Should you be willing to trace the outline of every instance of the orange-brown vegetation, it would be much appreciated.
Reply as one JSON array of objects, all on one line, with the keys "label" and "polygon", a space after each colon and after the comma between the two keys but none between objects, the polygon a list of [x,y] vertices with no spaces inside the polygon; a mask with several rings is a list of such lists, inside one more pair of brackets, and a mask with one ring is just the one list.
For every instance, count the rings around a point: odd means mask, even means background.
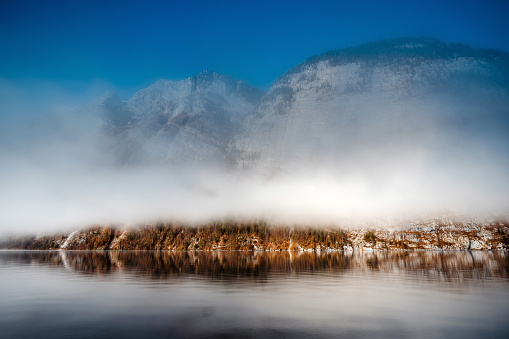
[{"label": "orange-brown vegetation", "polygon": [[377,228],[341,229],[333,227],[271,226],[262,221],[242,222],[228,221],[226,222],[215,222],[193,226],[177,223],[164,223],[133,228],[105,227],[98,226],[66,235],[61,234],[38,237],[20,237],[8,239],[0,243],[0,248],[38,250],[66,249],[71,250],[164,250],[184,251],[189,250],[214,251],[260,250],[269,251],[298,251],[339,250],[361,248],[384,250],[428,249],[509,249],[509,223],[505,221],[495,221],[488,223],[470,223],[433,221],[426,224],[385,228]]}]

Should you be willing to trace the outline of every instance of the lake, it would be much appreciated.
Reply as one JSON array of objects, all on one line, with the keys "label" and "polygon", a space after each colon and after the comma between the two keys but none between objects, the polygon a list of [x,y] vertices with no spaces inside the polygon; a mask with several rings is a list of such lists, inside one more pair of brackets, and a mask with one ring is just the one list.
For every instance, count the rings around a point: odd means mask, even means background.
[{"label": "lake", "polygon": [[509,253],[500,251],[449,251],[323,252],[146,252],[0,251],[0,338],[140,338],[226,338],[230,337],[265,338],[303,338],[326,337],[335,338],[462,337],[509,337]]}]

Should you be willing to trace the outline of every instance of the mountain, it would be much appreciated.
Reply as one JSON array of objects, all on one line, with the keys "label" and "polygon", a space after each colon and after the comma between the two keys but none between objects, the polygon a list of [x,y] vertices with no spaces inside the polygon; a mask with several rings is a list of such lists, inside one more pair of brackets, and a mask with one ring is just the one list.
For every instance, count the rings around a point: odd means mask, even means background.
[{"label": "mountain", "polygon": [[211,71],[203,71],[197,75],[181,81],[159,80],[154,84],[135,93],[125,106],[126,111],[133,112],[133,116],[125,127],[121,136],[123,145],[128,148],[121,151],[123,161],[129,163],[174,163],[224,159],[226,149],[233,136],[237,135],[246,117],[253,113],[257,104],[263,93],[244,82]]},{"label": "mountain", "polygon": [[430,38],[402,38],[371,43],[351,48],[330,51],[306,60],[277,79],[262,99],[255,114],[247,119],[243,131],[232,143],[231,152],[236,154],[238,167],[255,168],[269,174],[290,171],[296,168],[330,163],[340,167],[366,161],[369,167],[387,158],[410,159],[418,152],[446,156],[482,145],[488,148],[499,147],[508,150],[506,132],[509,120],[509,54],[499,51],[483,49],[474,49],[464,45],[448,44]]},{"label": "mountain", "polygon": [[1,222],[13,228],[40,225],[59,227],[72,223],[133,223],[171,218],[194,221],[210,218],[237,217],[250,219],[265,218],[276,223],[354,224],[372,220],[442,215],[449,212],[467,216],[506,215],[509,204],[509,54],[498,51],[481,49],[424,38],[402,38],[371,43],[355,47],[327,52],[304,61],[278,78],[265,93],[241,81],[208,70],[181,81],[160,80],[124,101],[112,92],[91,104],[67,114],[41,117],[15,127],[1,126],[0,159]]},{"label": "mountain", "polygon": [[352,164],[365,168],[380,164],[412,164],[418,167],[422,161],[444,164],[444,159],[460,159],[455,165],[467,165],[475,158],[482,161],[493,161],[500,152],[509,152],[509,139],[506,132],[509,122],[509,55],[504,52],[486,49],[476,49],[460,44],[448,44],[431,38],[401,38],[370,43],[355,47],[329,51],[310,58],[282,75],[265,93],[241,81],[207,70],[181,81],[160,80],[136,93],[125,103],[112,92],[84,110],[94,117],[100,117],[100,128],[108,138],[106,149],[114,153],[120,164],[181,164],[213,161],[239,168],[247,168],[269,176],[298,169],[331,166],[336,169],[352,168]]}]

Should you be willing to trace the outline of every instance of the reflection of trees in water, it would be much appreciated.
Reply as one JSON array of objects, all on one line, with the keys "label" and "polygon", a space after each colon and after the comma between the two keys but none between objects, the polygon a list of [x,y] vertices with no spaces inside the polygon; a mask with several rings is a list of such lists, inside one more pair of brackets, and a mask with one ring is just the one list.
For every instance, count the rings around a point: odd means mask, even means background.
[{"label": "reflection of trees in water", "polygon": [[[367,267],[378,272],[388,274],[410,274],[417,279],[427,281],[435,281],[460,283],[465,280],[486,280],[492,278],[498,278],[509,279],[509,257],[507,252],[491,251],[476,252],[462,251],[404,251],[402,252],[375,252],[363,255]],[[362,264],[357,267],[362,268]]]},{"label": "reflection of trees in water", "polygon": [[402,275],[423,281],[432,281],[460,283],[466,281],[479,280],[483,281],[492,278],[509,279],[509,256],[507,252],[489,251],[480,252],[454,251],[398,251],[353,253],[335,252],[289,252],[196,252],[189,251],[175,252],[159,252],[155,251],[139,252],[134,251],[90,252],[59,251],[35,252],[16,252],[0,252],[0,260],[3,264],[16,265],[39,264],[64,267],[74,272],[94,275],[98,274],[123,273],[154,279],[170,279],[185,276],[197,276],[213,280],[242,280],[265,281],[272,277],[317,273],[328,273],[332,274],[352,272],[356,273],[379,274],[386,276]]}]

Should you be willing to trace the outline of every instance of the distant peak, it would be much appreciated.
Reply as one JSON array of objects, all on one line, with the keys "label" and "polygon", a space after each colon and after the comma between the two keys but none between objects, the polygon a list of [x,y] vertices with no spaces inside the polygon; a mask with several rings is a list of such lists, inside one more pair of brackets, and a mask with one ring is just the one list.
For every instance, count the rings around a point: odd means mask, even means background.
[{"label": "distant peak", "polygon": [[107,91],[97,100],[102,101],[104,101],[109,100],[113,98],[118,98],[116,91]]},{"label": "distant peak", "polygon": [[216,72],[209,70],[207,70],[207,69],[202,71],[196,75],[190,77],[190,79],[205,79],[209,80],[220,79],[227,77]]},{"label": "distant peak", "polygon": [[212,71],[206,69],[206,70],[201,71],[198,75],[198,76],[207,77],[216,77],[220,75],[216,72]]},{"label": "distant peak", "polygon": [[238,81],[234,79],[229,76],[220,74],[216,72],[208,70],[204,70],[202,71],[196,75],[190,77],[187,79],[196,84],[210,84],[216,82],[230,83],[233,84],[237,82]]},{"label": "distant peak", "polygon": [[100,98],[96,100],[96,104],[102,106],[117,105],[121,103],[122,101],[115,91],[108,91],[103,94]]}]

